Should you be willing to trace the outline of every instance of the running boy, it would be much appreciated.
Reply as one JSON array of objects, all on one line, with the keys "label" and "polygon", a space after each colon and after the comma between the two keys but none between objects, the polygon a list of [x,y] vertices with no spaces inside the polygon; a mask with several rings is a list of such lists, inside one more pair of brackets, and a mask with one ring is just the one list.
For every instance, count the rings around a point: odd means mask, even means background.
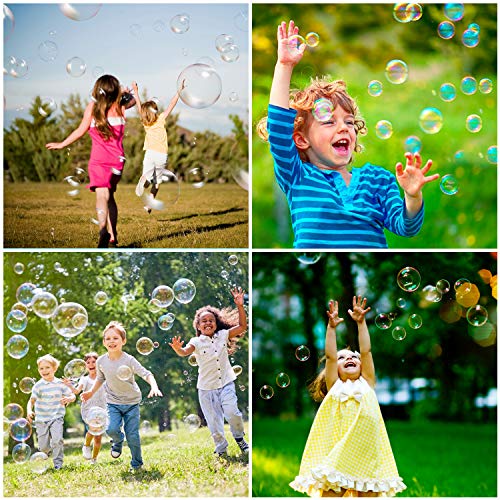
[{"label": "running boy", "polygon": [[71,402],[75,401],[76,397],[61,379],[54,377],[60,363],[53,355],[47,354],[37,359],[38,370],[41,378],[33,387],[27,407],[27,420],[31,423],[34,418],[39,450],[47,454],[51,453],[55,470],[62,468],[64,456],[63,444],[63,428],[66,405]]},{"label": "running boy", "polygon": [[[298,29],[291,20],[287,29],[285,21],[278,26],[278,56],[271,88],[266,131],[263,127],[264,119],[259,125],[259,135],[269,139],[274,160],[276,180],[288,199],[296,248],[387,248],[384,227],[401,236],[414,236],[420,231],[424,217],[422,189],[425,184],[439,178],[438,174],[425,176],[433,164],[430,159],[422,168],[422,160],[419,154],[406,154],[406,168],[400,162],[396,166],[396,177],[385,169],[371,164],[348,170],[354,152],[360,150],[357,140],[357,135],[366,133],[365,123],[354,100],[348,95],[344,81],[329,81],[317,78],[305,89],[290,96],[290,82],[294,67],[302,58],[306,44],[297,45]],[[318,106],[323,106],[323,112],[330,107],[330,113],[314,113]],[[404,200],[400,195],[398,184],[404,191]]]},{"label": "running boy", "polygon": [[[145,380],[151,387],[148,397],[162,396],[152,373],[146,369],[132,356],[122,350],[126,342],[126,331],[121,323],[112,320],[105,328],[103,334],[103,343],[108,352],[97,359],[97,366],[96,381],[91,390],[81,393],[81,399],[85,402],[92,398],[104,383],[109,417],[109,426],[106,433],[112,438],[111,456],[116,459],[122,454],[123,441],[125,437],[131,452],[131,473],[141,468],[143,464],[139,431],[140,417],[139,406],[142,396],[134,377],[135,373]],[[129,373],[129,377],[125,378],[123,373]],[[125,436],[120,428],[123,424]]]}]

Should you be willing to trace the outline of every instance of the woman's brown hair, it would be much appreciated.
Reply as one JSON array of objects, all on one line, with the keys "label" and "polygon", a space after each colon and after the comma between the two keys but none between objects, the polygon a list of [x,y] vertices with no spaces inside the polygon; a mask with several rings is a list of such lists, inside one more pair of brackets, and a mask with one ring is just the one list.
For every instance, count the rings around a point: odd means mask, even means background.
[{"label": "woman's brown hair", "polygon": [[121,115],[121,107],[119,103],[121,95],[121,90],[119,81],[113,75],[104,75],[96,80],[92,93],[94,104],[92,114],[95,121],[95,125],[100,135],[107,141],[114,137],[114,132],[108,121],[107,116],[108,112],[115,103],[118,111]]}]

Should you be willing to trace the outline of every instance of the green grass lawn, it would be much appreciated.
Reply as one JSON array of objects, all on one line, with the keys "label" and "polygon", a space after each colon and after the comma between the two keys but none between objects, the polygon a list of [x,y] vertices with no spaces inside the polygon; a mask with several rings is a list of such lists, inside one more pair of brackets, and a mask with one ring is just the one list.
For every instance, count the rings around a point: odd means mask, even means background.
[{"label": "green grass lawn", "polygon": [[248,457],[241,454],[227,427],[226,434],[230,443],[227,460],[215,458],[213,453],[214,445],[208,429],[204,427],[191,434],[187,429],[163,433],[151,432],[141,437],[144,465],[142,470],[133,474],[129,473],[130,452],[126,444],[121,458],[115,460],[110,457],[110,447],[106,439],[98,459],[98,464],[94,465],[83,459],[81,451],[82,440],[75,438],[65,440],[65,456],[64,465],[61,470],[55,471],[50,460],[50,466],[45,473],[39,475],[32,472],[28,464],[15,464],[10,457],[4,460],[4,497],[104,497],[109,496],[132,497],[240,497],[248,496]]},{"label": "green grass lawn", "polygon": [[[388,421],[387,428],[399,472],[408,488],[398,496],[423,497],[439,496],[460,497],[497,497],[497,439],[496,426],[492,424],[468,424],[435,422],[417,422]],[[310,419],[287,421],[276,419],[253,419],[252,496],[281,497],[304,496],[287,486],[298,472],[302,453],[311,423]]]},{"label": "green grass lawn", "polygon": [[[149,216],[144,210],[142,200],[135,195],[135,185],[119,184],[116,196],[119,211],[118,226],[119,246],[125,248],[247,248],[249,225],[248,193],[235,184],[216,185],[208,184],[198,190],[190,185],[181,185],[179,199],[176,203],[161,210],[155,210]],[[90,221],[96,217],[94,194],[83,188],[77,197],[68,197],[66,186],[61,183],[4,183],[4,248],[93,248],[97,246],[98,227]],[[160,187],[159,200],[162,193]]]}]

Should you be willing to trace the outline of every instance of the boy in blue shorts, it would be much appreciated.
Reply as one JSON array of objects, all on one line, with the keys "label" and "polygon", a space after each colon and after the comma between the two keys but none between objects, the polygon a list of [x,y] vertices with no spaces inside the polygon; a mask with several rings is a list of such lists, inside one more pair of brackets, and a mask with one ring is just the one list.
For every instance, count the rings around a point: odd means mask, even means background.
[{"label": "boy in blue shorts", "polygon": [[[415,236],[422,226],[424,213],[422,191],[424,185],[439,178],[438,174],[426,176],[432,165],[431,159],[422,167],[422,160],[419,154],[406,153],[406,168],[399,162],[396,166],[396,177],[383,168],[368,164],[359,169],[347,170],[354,152],[360,150],[356,136],[366,134],[365,124],[353,99],[348,95],[344,81],[328,81],[316,78],[305,90],[296,92],[290,100],[290,82],[294,67],[302,58],[306,44],[297,45],[298,29],[291,20],[287,29],[285,21],[278,26],[278,58],[272,83],[267,120],[263,120],[259,125],[259,135],[269,140],[274,161],[276,178],[288,201],[294,234],[294,248],[387,248],[384,227],[401,236]],[[314,113],[317,105],[330,106],[330,113]],[[398,184],[404,191],[404,200],[400,194]],[[262,126],[267,121],[267,132]]]}]

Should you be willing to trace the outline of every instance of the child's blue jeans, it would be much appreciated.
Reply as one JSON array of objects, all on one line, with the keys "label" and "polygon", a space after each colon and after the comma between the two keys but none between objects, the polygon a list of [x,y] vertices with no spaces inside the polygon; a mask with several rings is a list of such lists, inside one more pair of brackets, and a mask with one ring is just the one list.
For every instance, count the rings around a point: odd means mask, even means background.
[{"label": "child's blue jeans", "polygon": [[[143,465],[139,429],[140,419],[139,404],[130,405],[112,404],[108,403],[109,423],[107,433],[112,440],[112,450],[122,452],[123,443],[125,436],[132,456],[131,465],[134,469]],[[125,434],[121,431],[122,421]]]}]

